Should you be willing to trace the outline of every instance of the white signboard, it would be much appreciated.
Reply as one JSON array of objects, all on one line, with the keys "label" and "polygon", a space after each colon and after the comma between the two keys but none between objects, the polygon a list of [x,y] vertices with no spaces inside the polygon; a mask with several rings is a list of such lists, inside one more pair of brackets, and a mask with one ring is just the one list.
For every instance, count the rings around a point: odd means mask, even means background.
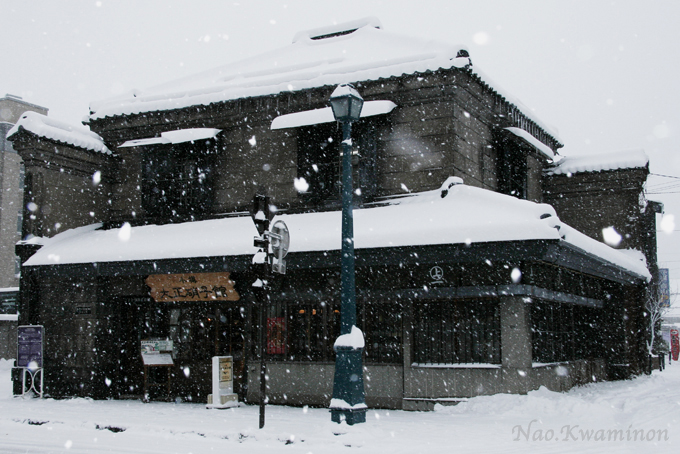
[{"label": "white signboard", "polygon": [[166,339],[150,339],[146,340],[141,340],[141,351],[144,353],[158,353],[163,352],[167,353],[173,351],[173,341]]},{"label": "white signboard", "polygon": [[238,406],[238,398],[237,394],[233,393],[233,358],[230,356],[216,356],[212,358],[212,394],[208,396],[208,401],[207,408],[228,408]]}]

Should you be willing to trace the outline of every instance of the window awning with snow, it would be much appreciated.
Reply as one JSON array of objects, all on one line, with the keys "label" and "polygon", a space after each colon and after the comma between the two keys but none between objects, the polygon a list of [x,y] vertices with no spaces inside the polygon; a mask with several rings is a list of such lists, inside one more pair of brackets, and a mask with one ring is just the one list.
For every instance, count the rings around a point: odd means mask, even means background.
[{"label": "window awning with snow", "polygon": [[131,140],[124,143],[117,148],[145,146],[159,144],[174,144],[198,141],[214,138],[222,130],[211,128],[193,128],[189,129],[176,130],[163,132],[160,137],[156,137]]},{"label": "window awning with snow", "polygon": [[[271,130],[301,127],[334,122],[336,121],[330,107],[325,108],[299,112],[278,116],[272,121]],[[360,117],[362,118],[379,115],[388,114],[398,106],[394,102],[387,100],[377,100],[375,101],[366,101],[363,106]]]},{"label": "window awning with snow", "polygon": [[549,147],[540,141],[535,137],[528,132],[523,129],[515,127],[508,127],[503,129],[522,139],[528,144],[547,157],[552,161],[555,157],[555,152]]},{"label": "window awning with snow", "polygon": [[[440,189],[396,199],[380,206],[355,210],[354,215],[355,246],[357,250],[442,245],[459,245],[538,240],[552,240],[569,248],[581,251],[614,269],[621,270],[637,279],[651,279],[646,266],[639,256],[624,253],[590,238],[561,222],[551,206],[537,203],[462,184],[460,178],[449,178]],[[205,257],[252,256],[257,251],[251,239],[256,232],[251,217],[240,217],[161,225],[150,225],[103,230],[99,224],[66,231],[46,240],[44,245],[23,266],[34,266],[183,259]],[[290,232],[290,253],[337,251],[341,245],[341,213],[337,211],[297,214],[284,214],[276,217],[287,224]]]}]

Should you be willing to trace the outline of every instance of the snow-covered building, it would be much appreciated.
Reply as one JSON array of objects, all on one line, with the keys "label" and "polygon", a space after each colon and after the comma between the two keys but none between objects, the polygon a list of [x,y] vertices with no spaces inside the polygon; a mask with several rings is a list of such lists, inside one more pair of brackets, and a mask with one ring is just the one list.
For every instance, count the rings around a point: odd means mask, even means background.
[{"label": "snow-covered building", "polygon": [[15,252],[15,245],[21,238],[23,215],[23,169],[20,157],[13,148],[11,142],[6,139],[6,134],[15,124],[23,112],[31,111],[46,115],[49,109],[27,102],[17,95],[7,94],[0,98],[0,358],[16,358],[17,312],[16,302],[18,298],[19,288],[20,261]]},{"label": "snow-covered building", "polygon": [[327,103],[336,84],[353,83],[366,101],[362,119],[353,127],[356,190],[355,231],[358,322],[365,335],[366,403],[372,407],[419,409],[476,395],[528,391],[542,385],[559,390],[592,380],[641,373],[644,364],[642,300],[651,277],[642,252],[620,252],[568,225],[544,199],[544,172],[550,172],[561,144],[555,133],[488,81],[464,48],[404,37],[383,30],[376,18],[300,33],[285,48],[150,89],[91,104],[88,128],[72,127],[29,113],[7,135],[26,163],[26,205],[31,212],[23,234],[35,236],[22,244],[21,323],[44,324],[46,332],[45,362],[46,382],[50,395],[141,396],[144,381],[140,342],[154,337],[173,341],[170,394],[203,402],[210,391],[211,355],[233,355],[235,388],[243,400],[257,400],[257,305],[251,288],[254,226],[248,212],[254,192],[265,189],[292,234],[286,274],[275,279],[266,313],[269,401],[273,403],[328,405],[334,368],[333,342],[339,334],[340,202],[338,187],[339,131]]},{"label": "snow-covered building", "polygon": [[0,98],[0,238],[0,288],[12,288],[19,285],[19,262],[15,254],[14,246],[20,239],[23,212],[21,208],[23,200],[23,170],[21,164],[21,159],[12,146],[11,142],[6,139],[6,134],[26,111],[36,112],[43,115],[47,115],[48,109],[25,101],[21,97],[8,94]]}]

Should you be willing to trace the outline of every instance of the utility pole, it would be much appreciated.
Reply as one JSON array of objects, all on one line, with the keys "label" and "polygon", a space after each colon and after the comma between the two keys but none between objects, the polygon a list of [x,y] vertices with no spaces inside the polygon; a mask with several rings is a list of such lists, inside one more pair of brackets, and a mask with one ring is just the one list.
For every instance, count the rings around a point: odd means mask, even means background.
[{"label": "utility pole", "polygon": [[266,386],[266,364],[265,360],[266,350],[266,342],[265,329],[267,302],[269,298],[268,284],[269,274],[269,239],[267,234],[273,214],[271,210],[269,197],[263,194],[255,194],[251,214],[259,235],[254,238],[254,246],[259,249],[253,257],[252,265],[257,278],[252,285],[258,301],[258,321],[259,328],[258,335],[260,367],[260,378],[259,429],[263,428],[265,424]]},{"label": "utility pole", "polygon": [[[269,226],[274,214],[271,208],[269,197],[263,194],[255,194],[251,214],[259,235],[254,238],[254,246],[259,249],[253,257],[252,264],[254,273],[257,277],[252,286],[258,301],[259,329],[258,334],[260,365],[260,391],[259,414],[259,429],[263,428],[265,424],[266,386],[266,327],[267,319],[266,314],[270,299],[270,265],[273,273],[285,274],[286,268],[284,259],[288,252],[290,239],[288,229],[284,221],[277,221],[270,232]],[[273,250],[273,255],[270,251],[270,242]]]}]

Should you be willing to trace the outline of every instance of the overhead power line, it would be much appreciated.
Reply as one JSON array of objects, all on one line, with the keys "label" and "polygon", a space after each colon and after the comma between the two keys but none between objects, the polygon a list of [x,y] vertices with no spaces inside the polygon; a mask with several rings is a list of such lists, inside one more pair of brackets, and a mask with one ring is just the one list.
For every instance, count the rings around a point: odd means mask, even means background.
[{"label": "overhead power line", "polygon": [[662,177],[666,178],[679,179],[680,179],[680,177],[676,176],[667,175],[652,173],[650,173],[650,175]]}]

